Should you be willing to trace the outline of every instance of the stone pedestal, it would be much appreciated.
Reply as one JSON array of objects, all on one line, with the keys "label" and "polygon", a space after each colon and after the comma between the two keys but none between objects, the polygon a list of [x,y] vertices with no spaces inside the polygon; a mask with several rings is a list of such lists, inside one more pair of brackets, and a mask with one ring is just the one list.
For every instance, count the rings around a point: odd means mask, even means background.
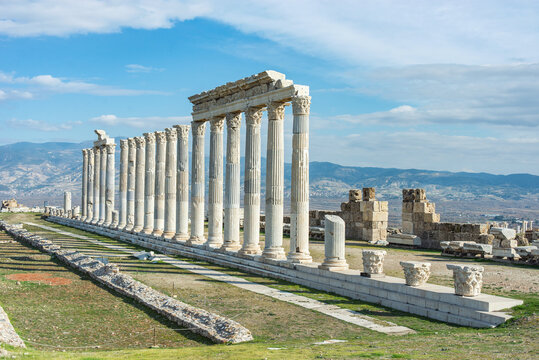
[{"label": "stone pedestal", "polygon": [[100,147],[100,180],[99,203],[99,219],[97,224],[102,226],[105,221],[106,213],[106,192],[107,178],[106,174],[107,170],[107,151],[106,144]]},{"label": "stone pedestal", "polygon": [[120,198],[119,209],[119,219],[117,223],[117,228],[122,229],[126,227],[127,221],[127,201],[128,161],[128,157],[129,147],[127,138],[120,140],[120,163],[119,186],[119,194]]},{"label": "stone pedestal", "polygon": [[291,170],[292,174],[291,185],[291,211],[290,234],[290,250],[288,256],[288,260],[294,263],[307,263],[312,261],[309,251],[309,122],[310,100],[310,96],[297,96],[292,99],[293,111],[292,166]]},{"label": "stone pedestal", "polygon": [[107,227],[111,225],[113,221],[112,218],[112,212],[115,206],[115,144],[105,144],[107,158],[106,165],[106,178],[105,201],[105,217],[103,225]]},{"label": "stone pedestal", "polygon": [[177,187],[176,183],[177,161],[177,133],[175,129],[168,128],[165,129],[167,141],[166,148],[165,180],[165,220],[163,237],[169,239],[175,235],[176,229],[176,205]]},{"label": "stone pedestal", "polygon": [[88,182],[87,203],[86,222],[91,222],[93,218],[94,188],[94,149],[87,149],[88,155]]},{"label": "stone pedestal", "polygon": [[265,228],[265,246],[262,254],[262,258],[274,259],[281,260],[286,258],[282,245],[283,237],[283,208],[284,184],[284,103],[272,103],[268,104],[268,129],[267,152],[266,187]]},{"label": "stone pedestal", "polygon": [[403,269],[405,277],[406,285],[413,286],[420,286],[426,283],[430,275],[431,263],[412,261],[401,261],[400,264]]},{"label": "stone pedestal", "polygon": [[224,241],[221,249],[224,251],[236,251],[240,249],[240,220],[239,213],[240,209],[239,205],[240,201],[240,137],[241,113],[230,113],[226,115],[227,127],[227,145],[226,168],[225,197],[224,222]]},{"label": "stone pedestal", "polygon": [[382,250],[362,250],[363,269],[362,276],[373,277],[379,276],[383,276],[383,264],[384,258],[387,252]]},{"label": "stone pedestal", "polygon": [[245,161],[244,192],[244,241],[240,254],[247,254],[256,255],[261,253],[260,244],[260,193],[261,171],[261,136],[260,132],[262,113],[262,109],[258,108],[248,108],[245,113],[246,123],[246,138]]},{"label": "stone pedestal", "polygon": [[81,200],[82,214],[81,221],[85,221],[87,214],[87,208],[88,200],[87,202],[88,186],[88,149],[83,149],[82,152],[83,156],[82,173],[82,185]]},{"label": "stone pedestal", "polygon": [[137,156],[136,142],[134,138],[129,138],[128,141],[129,153],[128,151],[127,184],[127,204],[126,225],[124,230],[128,231],[132,231],[134,226],[135,216],[135,205],[136,171],[136,154]]},{"label": "stone pedestal", "polygon": [[452,270],[453,274],[455,293],[457,295],[469,297],[473,297],[479,295],[481,291],[483,281],[482,280],[482,276],[484,268],[480,266],[471,266],[451,264],[447,264],[447,269]]},{"label": "stone pedestal", "polygon": [[191,184],[191,235],[186,244],[200,244],[204,243],[204,214],[205,192],[204,146],[205,122],[198,122],[192,121],[192,161]]},{"label": "stone pedestal", "polygon": [[155,192],[155,165],[156,137],[155,133],[144,133],[145,143],[145,159],[144,182],[144,223],[143,234],[151,234],[154,229]]},{"label": "stone pedestal", "polygon": [[177,145],[177,186],[176,209],[177,218],[176,219],[176,233],[173,238],[176,241],[185,241],[189,239],[188,226],[189,219],[188,215],[189,207],[189,180],[188,139],[190,127],[189,125],[175,125],[174,128],[176,129],[178,138]]},{"label": "stone pedestal", "polygon": [[158,236],[162,236],[164,229],[165,195],[165,175],[166,163],[165,165],[166,157],[166,135],[164,131],[156,131],[156,159],[155,182],[155,199],[154,222],[154,229],[151,235]]},{"label": "stone pedestal", "polygon": [[211,120],[210,147],[209,181],[208,204],[208,238],[205,244],[208,247],[220,248],[223,243],[223,137],[224,117],[220,116]]},{"label": "stone pedestal", "polygon": [[345,257],[345,221],[336,215],[325,215],[325,237],[324,241],[325,249],[325,261],[318,267],[321,269],[336,271],[349,269]]},{"label": "stone pedestal", "polygon": [[135,137],[136,145],[136,156],[135,191],[135,218],[134,223],[133,232],[140,232],[144,227],[144,221],[145,203],[144,199],[145,185],[145,159],[146,141],[144,137]]}]

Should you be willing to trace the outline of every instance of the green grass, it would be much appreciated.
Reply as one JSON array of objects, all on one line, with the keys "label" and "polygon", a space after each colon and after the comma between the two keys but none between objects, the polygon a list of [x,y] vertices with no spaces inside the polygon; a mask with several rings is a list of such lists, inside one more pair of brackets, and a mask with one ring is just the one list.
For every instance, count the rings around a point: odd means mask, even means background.
[{"label": "green grass", "polygon": [[[176,358],[203,359],[207,358],[226,359],[315,359],[361,358],[370,359],[463,359],[481,358],[486,359],[534,359],[538,356],[537,338],[539,334],[538,315],[539,297],[535,294],[492,288],[489,292],[524,300],[524,305],[512,309],[514,319],[495,329],[475,329],[446,324],[371,304],[277,280],[265,278],[201,261],[182,259],[269,286],[309,297],[345,308],[349,308],[383,321],[389,321],[415,329],[418,333],[402,336],[389,336],[353,326],[315,312],[253,293],[161,263],[145,262],[124,257],[111,259],[137,279],[165,293],[176,296],[180,300],[231,317],[251,330],[255,338],[253,342],[229,346],[182,339],[170,346],[166,345],[166,337],[158,332],[156,340],[162,349],[146,349],[153,341],[152,336],[137,344],[128,339],[109,348],[67,350],[67,352],[47,351],[36,346],[24,351],[15,350],[16,354],[29,353],[28,358],[97,359],[171,359]],[[13,300],[7,311],[23,338],[39,333],[43,341],[54,341],[58,330],[52,331],[36,320],[31,327],[20,326],[24,318],[45,316],[42,309],[55,308],[44,304],[50,297],[52,303],[60,296],[58,287],[50,287],[44,292],[39,284],[31,284],[25,291],[30,297],[22,303]],[[56,303],[56,307],[82,303],[80,311],[76,310],[76,319],[93,321],[93,326],[100,330],[79,330],[99,337],[111,324],[103,316],[109,316],[101,303],[116,304],[112,299],[97,298],[95,312],[83,304],[93,297],[76,295],[80,288],[68,295],[65,288],[62,298],[75,299],[62,306]],[[50,223],[26,215],[25,219],[129,248],[141,248],[79,230]],[[64,246],[70,244],[85,251],[107,251],[102,246],[57,234],[56,240]],[[71,326],[72,312],[67,309],[54,316],[54,325],[62,329]],[[138,308],[127,300],[104,291],[112,298],[118,299],[123,305],[143,312],[145,317],[153,319],[155,315]],[[3,307],[5,298],[12,297],[14,290],[6,290],[3,285],[5,281],[0,271],[0,291]],[[332,338],[348,340],[344,343],[328,345],[312,345],[316,342]],[[73,344],[83,344],[93,340],[86,335],[69,341]],[[128,308],[118,312],[120,321],[131,321]],[[62,276],[81,277],[56,264],[65,272]],[[52,239],[56,234],[34,228]],[[1,271],[4,271],[4,251],[0,260]],[[102,290],[86,279],[80,279]],[[6,250],[6,256],[13,256],[12,252]],[[136,321],[149,321],[139,317]],[[68,339],[59,338],[67,344]],[[405,252],[414,250],[398,249]],[[48,263],[41,259],[40,264]]]}]

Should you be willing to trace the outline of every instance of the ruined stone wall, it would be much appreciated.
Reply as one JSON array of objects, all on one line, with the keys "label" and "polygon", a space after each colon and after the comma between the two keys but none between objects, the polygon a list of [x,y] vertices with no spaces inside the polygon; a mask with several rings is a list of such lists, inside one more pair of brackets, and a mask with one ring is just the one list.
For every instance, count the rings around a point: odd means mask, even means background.
[{"label": "ruined stone wall", "polygon": [[418,235],[421,239],[421,247],[439,249],[441,241],[473,241],[484,244],[492,244],[492,236],[488,234],[488,228],[487,224],[472,224],[446,223],[440,222],[440,215],[435,212],[435,204],[427,200],[425,189],[403,189],[402,218],[402,229],[403,233]]},{"label": "ruined stone wall", "polygon": [[349,201],[341,204],[341,211],[334,211],[316,210],[310,211],[310,226],[324,226],[323,222],[325,215],[336,215],[340,217],[344,220],[346,225],[345,230],[347,239],[364,240],[374,243],[378,241],[385,241],[387,237],[388,209],[388,202],[384,201],[377,201],[375,198],[375,188],[363,188],[363,190],[353,189],[349,191]]}]

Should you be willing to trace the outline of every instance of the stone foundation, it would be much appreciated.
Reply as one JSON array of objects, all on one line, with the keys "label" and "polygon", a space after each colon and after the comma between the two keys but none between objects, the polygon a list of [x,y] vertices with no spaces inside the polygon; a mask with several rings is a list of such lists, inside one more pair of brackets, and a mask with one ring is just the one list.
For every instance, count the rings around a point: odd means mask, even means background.
[{"label": "stone foundation", "polygon": [[97,226],[81,222],[77,220],[50,216],[48,220],[57,223],[77,228],[113,238],[157,251],[202,260],[259,275],[288,281],[305,286],[380,305],[441,321],[472,327],[495,327],[511,317],[500,310],[523,304],[521,300],[512,299],[483,294],[472,298],[457,296],[451,287],[428,284],[415,287],[407,286],[404,279],[388,276],[381,278],[372,278],[362,277],[359,270],[330,271],[318,268],[319,263],[300,264],[262,258],[258,255],[240,254],[236,252],[223,253],[200,245],[188,245],[184,242],[172,242],[150,235],[136,234]]}]

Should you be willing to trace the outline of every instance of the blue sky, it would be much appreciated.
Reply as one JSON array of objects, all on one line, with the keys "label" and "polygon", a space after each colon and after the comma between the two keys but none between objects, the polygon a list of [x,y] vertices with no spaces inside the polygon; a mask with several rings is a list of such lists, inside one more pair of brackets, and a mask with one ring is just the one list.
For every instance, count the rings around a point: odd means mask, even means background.
[{"label": "blue sky", "polygon": [[[0,4],[0,145],[21,141],[80,141],[93,139],[93,128],[103,128],[113,136],[133,136],[179,123],[189,123],[190,108],[187,96],[268,69],[282,72],[296,83],[310,86],[312,98],[311,117],[311,161],[329,161],[349,165],[463,171],[482,171],[500,174],[528,172],[539,175],[539,5],[532,1],[473,1],[469,2],[439,1],[222,1],[138,0],[32,1],[20,0]],[[287,141],[290,149],[290,120],[288,114]]]}]

